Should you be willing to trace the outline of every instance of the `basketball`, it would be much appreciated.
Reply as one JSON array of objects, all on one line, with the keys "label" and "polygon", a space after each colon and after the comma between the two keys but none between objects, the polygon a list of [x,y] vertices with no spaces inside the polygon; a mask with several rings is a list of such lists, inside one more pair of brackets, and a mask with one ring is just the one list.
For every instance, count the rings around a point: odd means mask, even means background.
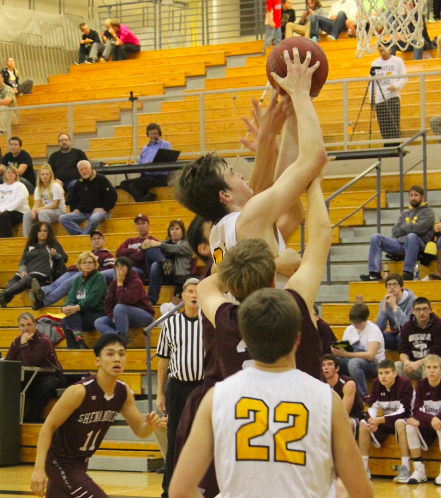
[{"label": "basketball", "polygon": [[284,50],[288,50],[291,60],[293,60],[293,48],[296,47],[299,52],[301,63],[305,58],[308,50],[311,54],[311,60],[310,65],[314,65],[317,61],[321,62],[318,68],[313,74],[311,80],[311,87],[310,94],[313,98],[318,95],[321,89],[327,80],[329,67],[327,58],[325,53],[319,44],[310,39],[299,36],[295,36],[284,40],[276,45],[269,54],[266,64],[266,68],[268,79],[272,86],[275,86],[276,84],[271,75],[273,71],[281,77],[286,77],[287,73],[286,64],[283,57]]}]

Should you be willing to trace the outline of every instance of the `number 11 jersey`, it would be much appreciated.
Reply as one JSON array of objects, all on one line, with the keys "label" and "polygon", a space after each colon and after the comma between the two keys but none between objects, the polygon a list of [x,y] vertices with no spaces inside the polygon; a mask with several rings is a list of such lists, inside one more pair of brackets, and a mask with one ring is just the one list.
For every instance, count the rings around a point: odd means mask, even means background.
[{"label": "number 11 jersey", "polygon": [[216,384],[214,389],[212,417],[216,474],[222,498],[267,498],[271,496],[282,498],[330,498],[335,495],[334,488],[335,476],[331,446],[332,394],[327,385],[298,370],[276,373],[248,368]]}]

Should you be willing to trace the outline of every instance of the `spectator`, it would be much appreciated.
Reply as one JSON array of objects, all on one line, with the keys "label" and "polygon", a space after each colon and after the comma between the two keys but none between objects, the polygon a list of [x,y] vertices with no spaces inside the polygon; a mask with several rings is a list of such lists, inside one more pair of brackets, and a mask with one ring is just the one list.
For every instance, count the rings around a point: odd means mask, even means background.
[{"label": "spectator", "polygon": [[205,264],[207,266],[211,267],[213,263],[213,258],[212,258],[209,240],[211,228],[210,223],[206,222],[201,216],[195,216],[191,222],[188,229],[187,238],[189,244],[193,251]]},{"label": "spectator", "polygon": [[114,61],[128,60],[128,54],[136,53],[140,51],[140,41],[126,25],[120,23],[119,19],[111,19],[110,26],[107,31],[109,32],[115,42],[113,48],[112,57]]},{"label": "spectator", "polygon": [[[412,412],[412,416],[407,420],[406,427],[407,437],[410,454],[413,464],[414,471],[407,481],[407,484],[417,484],[428,481],[427,480],[424,464],[422,460],[422,448],[426,451],[441,434],[441,407],[439,402],[441,395],[440,391],[441,375],[441,358],[437,355],[430,354],[426,357],[424,363],[424,369],[427,377],[420,380],[417,385],[415,400]],[[441,472],[434,482],[437,485],[441,485]]]},{"label": "spectator", "polygon": [[[41,286],[37,279],[32,279],[32,290],[30,293],[30,298],[32,302],[32,309],[35,310],[54,304],[68,294],[76,278],[81,275],[82,272],[76,264],[69,267],[63,275],[49,285]],[[102,272],[106,279],[107,283],[111,282],[116,274],[114,272],[115,260],[114,256],[105,248],[105,238],[103,232],[96,230],[90,234],[91,247],[91,251],[98,261],[98,271]]]},{"label": "spectator", "polygon": [[313,306],[313,311],[315,318],[317,322],[317,326],[322,346],[322,355],[331,354],[331,344],[337,340],[330,326],[320,317],[318,308],[315,303]]},{"label": "spectator", "polygon": [[34,205],[32,209],[24,214],[23,221],[23,236],[28,237],[33,222],[38,221],[43,221],[49,223],[54,223],[58,222],[61,215],[66,213],[66,207],[63,188],[55,181],[53,171],[49,164],[46,164],[41,166],[38,172],[37,182],[37,186],[34,193]]},{"label": "spectator", "polygon": [[265,35],[263,49],[263,54],[265,55],[266,48],[270,47],[273,42],[274,46],[281,41],[282,37],[281,30],[281,17],[282,9],[281,0],[267,0],[266,3],[265,30]]},{"label": "spectator", "polygon": [[[36,322],[31,313],[26,312],[19,315],[18,320],[18,325],[20,330],[20,334],[12,343],[4,359],[7,361],[20,361],[24,367],[31,367],[50,368],[56,370],[53,372],[39,372],[34,379],[26,392],[26,396],[32,399],[28,412],[24,419],[24,423],[41,423],[43,411],[51,397],[56,395],[56,389],[66,387],[66,380],[64,376],[53,345],[48,337],[36,329]],[[25,384],[30,380],[26,377]]]},{"label": "spectator", "polygon": [[92,252],[87,251],[80,254],[77,261],[77,266],[81,270],[82,274],[75,278],[66,300],[61,310],[66,316],[61,320],[61,325],[65,333],[67,345],[69,349],[87,349],[87,346],[83,339],[83,331],[90,331],[94,330],[94,321],[104,315],[104,303],[107,290],[107,284],[104,276],[98,270],[98,261]]},{"label": "spectator", "polygon": [[[400,90],[407,84],[406,69],[403,60],[396,56],[391,55],[390,49],[387,49],[380,45],[378,49],[380,56],[372,62],[371,67],[380,68],[376,69],[373,75],[386,77],[370,84],[374,84],[374,101],[376,108],[377,119],[382,137],[384,139],[400,138],[401,134],[400,127]],[[394,143],[385,143],[385,147],[395,147],[399,145],[399,142]],[[390,79],[386,76],[403,75],[403,78]]]},{"label": "spectator", "polygon": [[105,19],[104,23],[106,30],[100,32],[100,43],[93,43],[89,56],[90,62],[94,63],[98,62],[99,56],[103,60],[107,62],[112,53],[115,42],[112,37],[112,36],[108,30],[110,27],[111,19]]},{"label": "spectator", "polygon": [[413,273],[415,264],[418,260],[419,254],[424,251],[426,243],[433,239],[434,229],[433,229],[435,218],[434,212],[429,207],[428,203],[423,201],[424,197],[424,190],[419,186],[415,185],[410,188],[409,193],[410,206],[401,213],[396,223],[392,229],[392,238],[379,234],[372,235],[370,240],[369,261],[368,265],[369,271],[369,275],[360,275],[360,279],[364,281],[378,281],[382,279],[381,274],[381,253],[384,252],[394,255],[405,255],[403,271],[403,280],[413,280],[414,277]]},{"label": "spectator", "polygon": [[173,473],[175,440],[177,428],[188,397],[193,390],[203,382],[203,365],[204,353],[202,339],[202,329],[197,296],[197,288],[199,281],[195,279],[188,279],[184,285],[183,298],[185,307],[183,312],[170,317],[164,321],[159,338],[157,352],[159,358],[158,369],[158,388],[156,406],[161,413],[168,415],[168,443],[164,477],[162,485],[164,491],[162,496],[167,498],[169,484]]},{"label": "spectator", "polygon": [[[298,24],[293,24],[292,31],[297,34],[301,35],[305,37],[310,38],[310,31],[311,25],[310,20],[312,15],[314,15],[322,17],[326,17],[326,9],[322,7],[320,0],[306,0],[306,9],[303,14]],[[286,39],[293,35],[292,34],[289,26],[288,26],[286,34]]]},{"label": "spectator", "polygon": [[414,300],[411,318],[402,328],[401,336],[398,348],[400,355],[400,361],[396,361],[396,367],[399,375],[404,376],[411,380],[419,380],[425,377],[424,364],[424,360],[429,354],[441,356],[441,320],[432,310],[430,301],[424,297],[420,297]]},{"label": "spectator", "polygon": [[331,347],[332,354],[338,356],[340,361],[340,372],[353,378],[361,395],[364,397],[368,396],[366,378],[374,378],[377,374],[377,370],[379,362],[385,359],[384,339],[380,329],[374,323],[369,320],[369,309],[365,303],[357,303],[352,306],[349,314],[349,318],[352,324],[345,330],[342,340],[348,341],[355,352],[348,352],[342,348]]},{"label": "spectator", "polygon": [[373,380],[369,402],[370,407],[366,419],[361,421],[359,432],[359,447],[367,472],[370,478],[370,472],[368,464],[371,441],[379,449],[389,434],[395,434],[398,440],[401,457],[401,464],[398,468],[399,474],[392,481],[400,483],[406,483],[410,476],[410,460],[406,434],[406,419],[410,415],[414,392],[412,384],[408,379],[398,376],[393,360],[385,359],[378,364],[378,378]]},{"label": "spectator", "polygon": [[118,333],[128,344],[129,340],[129,328],[144,328],[148,326],[152,323],[155,312],[147,298],[143,283],[136,272],[132,271],[132,265],[130,259],[125,257],[121,257],[117,259],[115,267],[116,278],[111,282],[105,300],[105,312],[106,316],[99,318],[95,321],[95,328],[102,334],[111,334]]},{"label": "spectator", "polygon": [[[412,290],[403,288],[404,284],[403,277],[396,273],[390,273],[385,280],[385,285],[388,293],[380,303],[376,324],[382,332],[385,342],[385,348],[391,350],[397,350],[399,340],[400,332],[405,323],[410,319],[413,303],[416,298]],[[388,325],[391,330],[386,330]]]},{"label": "spectator", "polygon": [[22,83],[19,82],[19,72],[15,65],[15,60],[10,56],[6,61],[6,67],[1,70],[4,80],[5,84],[11,87],[16,95],[31,94],[33,86],[33,80],[27,80]]},{"label": "spectator", "polygon": [[[434,273],[430,273],[429,275],[429,279],[434,280],[441,280],[441,217],[438,222],[434,224],[434,229],[437,240],[436,244],[437,250],[437,271]],[[437,118],[432,118],[431,123],[431,127],[432,125],[432,120]],[[440,121],[441,123],[441,118]]]},{"label": "spectator", "polygon": [[314,41],[318,42],[319,32],[320,29],[329,34],[327,38],[334,41],[337,40],[341,33],[347,30],[351,37],[355,32],[355,27],[357,15],[357,5],[354,0],[338,0],[331,5],[331,6],[328,18],[317,14],[314,12],[310,17],[310,21],[311,25],[310,30],[310,38]]},{"label": "spectator", "polygon": [[3,174],[6,166],[11,165],[15,167],[20,178],[20,182],[24,184],[28,190],[30,194],[34,193],[36,181],[32,159],[29,153],[22,149],[22,140],[18,137],[11,137],[9,140],[9,152],[5,154],[1,160],[0,170],[0,174]]},{"label": "spectator", "polygon": [[[110,182],[105,176],[94,171],[89,161],[83,160],[78,163],[78,168],[81,178],[72,189],[70,206],[71,212],[60,216],[59,221],[70,235],[86,235],[91,233],[95,230],[101,222],[110,217],[110,212],[115,206],[117,199],[117,195],[116,191]],[[88,222],[84,231],[78,224],[87,219]]]},{"label": "spectator", "polygon": [[[121,181],[120,188],[127,192],[133,197],[136,202],[148,202],[156,200],[157,195],[148,191],[155,187],[160,187],[167,186],[168,171],[150,171],[142,173],[139,178]],[[159,124],[151,123],[147,126],[146,133],[150,140],[148,144],[142,148],[138,163],[142,164],[152,163],[159,149],[166,149],[171,150],[171,144],[161,138],[162,132]]]},{"label": "spectator", "polygon": [[86,62],[97,62],[89,58],[91,52],[94,44],[101,44],[100,38],[97,32],[89,28],[87,24],[83,22],[78,26],[83,34],[80,42],[79,55],[79,64],[82,64]]},{"label": "spectator", "polygon": [[151,239],[146,241],[145,259],[146,265],[146,276],[149,280],[149,287],[148,298],[152,304],[157,304],[164,276],[167,276],[176,286],[175,295],[180,296],[184,282],[191,276],[191,268],[193,252],[187,240],[184,223],[180,220],[172,220],[169,224],[166,241],[161,242]]},{"label": "spectator", "polygon": [[322,367],[323,373],[326,380],[330,387],[340,396],[347,411],[353,432],[355,438],[357,435],[360,421],[364,419],[364,411],[363,400],[358,392],[354,380],[347,376],[339,373],[340,365],[339,359],[334,354],[326,354],[323,356]]},{"label": "spectator", "polygon": [[3,182],[0,186],[0,238],[13,237],[12,227],[22,222],[24,213],[30,209],[28,202],[29,193],[25,186],[19,180],[19,176],[14,166],[6,166],[3,175]]},{"label": "spectator", "polygon": [[4,83],[4,77],[2,72],[0,72],[0,135],[5,135],[7,131],[8,123],[9,122],[14,125],[18,123],[18,116],[16,111],[10,110],[17,107],[17,103],[15,94],[12,88]]},{"label": "spectator", "polygon": [[130,238],[121,244],[116,253],[117,258],[123,256],[127,257],[131,260],[133,269],[137,272],[142,280],[144,277],[146,267],[145,256],[145,250],[147,247],[149,240],[158,240],[149,234],[150,228],[149,218],[145,215],[139,213],[134,220],[139,236],[134,238]]},{"label": "spectator", "polygon": [[12,299],[16,295],[31,287],[31,283],[33,278],[37,279],[41,284],[54,279],[57,275],[61,275],[65,270],[65,262],[67,262],[68,257],[53,233],[51,225],[45,222],[37,222],[32,228],[22,255],[19,265],[18,271],[13,278],[9,280],[6,288],[0,294],[0,305],[5,308]]},{"label": "spectator", "polygon": [[292,7],[292,0],[281,0],[282,4],[281,28],[282,38],[283,39],[291,37],[292,35],[294,24],[296,18],[295,11]]}]

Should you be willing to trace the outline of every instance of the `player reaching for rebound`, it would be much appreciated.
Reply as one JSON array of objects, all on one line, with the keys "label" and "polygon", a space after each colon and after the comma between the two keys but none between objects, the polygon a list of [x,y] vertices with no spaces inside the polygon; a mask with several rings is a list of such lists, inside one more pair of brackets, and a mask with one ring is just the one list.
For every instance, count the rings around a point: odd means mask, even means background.
[{"label": "player reaching for rebound", "polygon": [[170,487],[170,498],[202,497],[198,485],[213,456],[222,498],[266,498],[274,496],[304,498],[327,498],[335,495],[334,487],[335,471],[340,476],[351,498],[373,498],[373,489],[368,479],[347,419],[347,413],[338,394],[331,391],[327,385],[296,369],[295,354],[300,338],[301,313],[292,296],[280,289],[261,289],[248,296],[239,308],[239,323],[242,336],[255,363],[254,368],[248,368],[215,385],[206,395],[199,409],[189,437],[176,467]]},{"label": "player reaching for rebound", "polygon": [[132,430],[139,438],[144,439],[161,426],[162,421],[155,412],[147,414],[145,421],[135,404],[134,397],[129,387],[117,378],[123,373],[126,362],[126,347],[120,336],[116,334],[103,335],[95,344],[94,349],[98,370],[96,374],[68,388],[50,412],[39,434],[35,466],[31,481],[31,490],[39,496],[44,496],[47,483],[46,498],[58,498],[65,497],[76,498],[85,497],[104,498],[108,496],[86,473],[88,459],[94,454],[120,411]]}]

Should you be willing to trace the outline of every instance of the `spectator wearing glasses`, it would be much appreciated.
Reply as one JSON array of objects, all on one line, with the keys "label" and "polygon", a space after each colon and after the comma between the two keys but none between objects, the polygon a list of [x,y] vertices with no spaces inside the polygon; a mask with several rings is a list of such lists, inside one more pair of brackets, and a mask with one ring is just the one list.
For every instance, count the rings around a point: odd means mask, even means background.
[{"label": "spectator wearing glasses", "polygon": [[[400,333],[401,329],[411,316],[413,304],[416,298],[412,290],[403,288],[404,284],[403,277],[396,273],[390,273],[385,280],[385,285],[387,292],[384,298],[380,303],[379,309],[379,313],[376,320],[376,324],[382,332],[385,340],[385,348],[391,350],[397,350],[400,337]],[[386,330],[389,325],[390,330]]]},{"label": "spectator wearing glasses", "polygon": [[418,297],[414,301],[410,320],[402,327],[400,340],[398,348],[400,355],[400,361],[396,361],[396,368],[399,375],[406,377],[411,380],[419,380],[426,377],[424,369],[424,360],[429,355],[435,354],[441,357],[441,320],[437,315],[432,312],[431,304],[429,300],[423,297]]}]

